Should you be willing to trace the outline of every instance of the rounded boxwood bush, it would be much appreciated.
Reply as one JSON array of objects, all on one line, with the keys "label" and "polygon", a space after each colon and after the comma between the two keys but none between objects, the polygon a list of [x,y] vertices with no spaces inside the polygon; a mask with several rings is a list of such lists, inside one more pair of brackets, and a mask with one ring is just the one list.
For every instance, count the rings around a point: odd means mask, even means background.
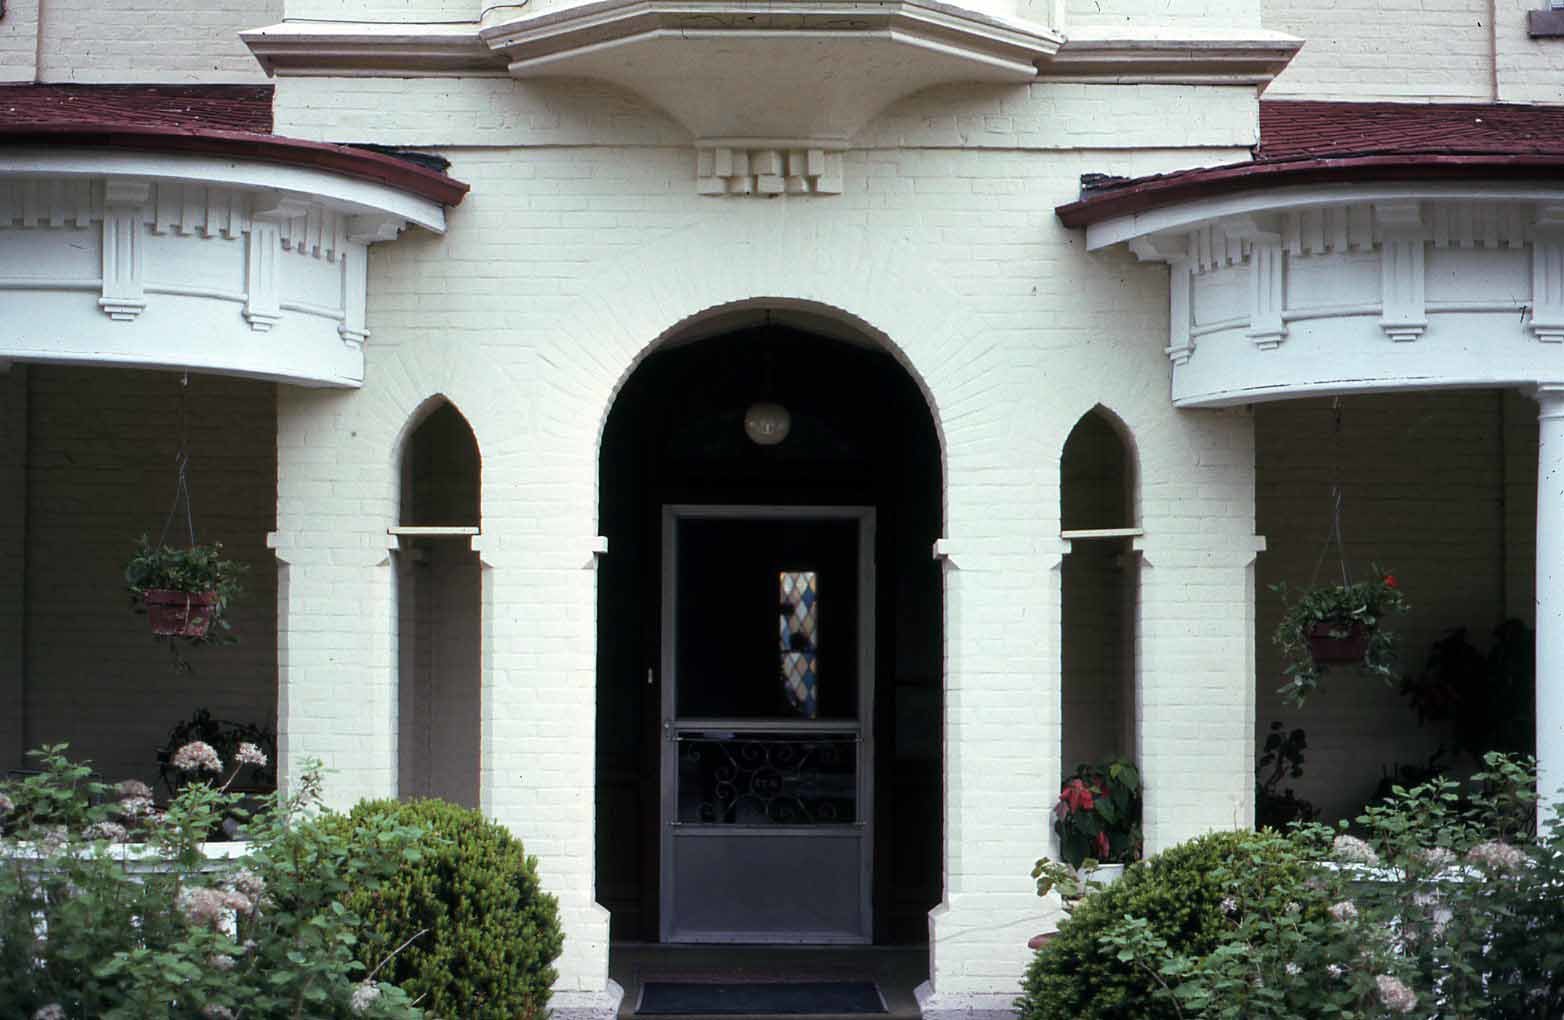
[{"label": "rounded boxwood bush", "polygon": [[[427,829],[418,860],[405,863],[396,876],[374,888],[353,889],[346,895],[346,905],[363,919],[358,953],[368,972],[380,966],[376,979],[398,984],[433,1016],[483,1020],[529,1020],[546,1016],[550,988],[557,976],[552,964],[564,946],[556,899],[540,889],[535,858],[526,857],[522,843],[503,826],[485,819],[479,812],[440,800],[384,801],[361,802],[343,821],[358,831],[371,819],[393,815],[399,823]],[[382,961],[414,933],[428,930],[381,967]]]},{"label": "rounded boxwood bush", "polygon": [[1165,939],[1172,950],[1199,957],[1216,948],[1226,924],[1221,902],[1234,891],[1235,876],[1256,888],[1302,883],[1304,876],[1296,861],[1278,843],[1249,832],[1211,833],[1171,848],[1146,861],[1129,867],[1119,881],[1086,897],[1061,926],[1056,936],[1037,952],[1028,969],[1017,1006],[1022,1020],[1177,1020],[1177,1011],[1159,992],[1155,980],[1129,962],[1119,960],[1115,948],[1102,944],[1099,937],[1129,916],[1147,919],[1152,933]]}]

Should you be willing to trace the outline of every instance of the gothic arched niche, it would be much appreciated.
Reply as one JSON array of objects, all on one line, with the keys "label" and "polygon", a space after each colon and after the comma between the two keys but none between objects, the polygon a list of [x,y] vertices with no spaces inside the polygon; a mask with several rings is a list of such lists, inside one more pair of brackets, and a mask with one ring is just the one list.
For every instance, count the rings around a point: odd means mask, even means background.
[{"label": "gothic arched niche", "polygon": [[1062,566],[1062,720],[1061,763],[1066,772],[1082,762],[1098,762],[1111,757],[1134,758],[1135,739],[1135,630],[1136,562],[1127,531],[1133,527],[1133,458],[1119,423],[1100,407],[1083,416],[1066,439],[1061,460],[1061,529],[1071,544]]},{"label": "gothic arched niche", "polygon": [[401,797],[438,797],[471,807],[478,805],[481,719],[481,568],[469,536],[479,523],[481,460],[475,436],[465,419],[450,403],[440,399],[411,433],[403,450],[398,572],[398,792]]}]

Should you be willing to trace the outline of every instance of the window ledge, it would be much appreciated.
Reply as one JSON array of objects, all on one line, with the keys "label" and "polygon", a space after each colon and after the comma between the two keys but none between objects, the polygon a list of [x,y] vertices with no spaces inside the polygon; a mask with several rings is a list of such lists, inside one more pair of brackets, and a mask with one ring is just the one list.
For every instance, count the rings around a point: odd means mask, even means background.
[{"label": "window ledge", "polygon": [[1533,10],[1528,12],[1528,35],[1532,38],[1564,38],[1564,10]]}]

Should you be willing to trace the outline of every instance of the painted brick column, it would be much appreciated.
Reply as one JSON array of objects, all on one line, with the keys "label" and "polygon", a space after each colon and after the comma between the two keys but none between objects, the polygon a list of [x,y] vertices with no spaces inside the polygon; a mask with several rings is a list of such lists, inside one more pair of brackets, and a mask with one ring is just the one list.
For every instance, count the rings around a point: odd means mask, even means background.
[{"label": "painted brick column", "polygon": [[1025,945],[1029,937],[1058,925],[1054,901],[1038,899],[1029,873],[1037,858],[1053,852],[1048,810],[1059,782],[1059,666],[1057,652],[1058,518],[1042,514],[1005,522],[1007,527],[1029,533],[969,542],[944,540],[946,625],[944,901],[930,913],[930,981],[917,991],[924,1017],[1007,1018],[1032,952]]},{"label": "painted brick column", "polygon": [[387,456],[359,449],[352,432],[341,427],[341,415],[358,394],[284,387],[278,392],[278,530],[267,537],[278,558],[278,723],[279,783],[292,785],[307,759],[320,759],[329,771],[324,789],[330,805],[347,808],[360,799],[396,796],[397,710],[396,671],[393,660],[395,613],[393,568],[387,527],[394,521],[386,505],[368,496],[384,486]]},{"label": "painted brick column", "polygon": [[1178,435],[1145,433],[1141,448],[1143,537],[1134,543],[1141,556],[1137,630],[1136,738],[1145,791],[1143,823],[1147,856],[1212,830],[1249,828],[1253,823],[1255,680],[1255,558],[1265,541],[1254,534],[1254,420],[1243,412],[1177,412],[1183,427]]},{"label": "painted brick column", "polygon": [[[557,897],[566,940],[550,1005],[552,1014],[562,1020],[609,1019],[617,1013],[623,990],[608,978],[609,912],[595,902],[596,558],[591,536],[557,536],[507,544],[488,534],[473,543],[483,561],[484,646],[481,788],[483,811],[523,839],[528,853],[537,857],[544,886]],[[596,515],[586,505],[568,521],[593,521]],[[589,504],[592,492],[583,486],[576,490]]]},{"label": "painted brick column", "polygon": [[1536,737],[1538,764],[1539,824],[1552,818],[1554,807],[1564,800],[1564,386],[1542,386],[1536,394],[1540,405],[1536,537]]}]

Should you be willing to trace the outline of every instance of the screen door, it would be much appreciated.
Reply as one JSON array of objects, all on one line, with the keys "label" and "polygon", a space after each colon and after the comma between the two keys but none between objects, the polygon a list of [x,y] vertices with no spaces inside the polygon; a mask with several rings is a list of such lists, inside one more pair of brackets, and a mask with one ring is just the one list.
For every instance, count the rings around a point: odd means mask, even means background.
[{"label": "screen door", "polygon": [[670,942],[865,943],[871,941],[873,590],[873,510],[862,508],[672,507],[664,508],[662,633],[661,937]]}]

